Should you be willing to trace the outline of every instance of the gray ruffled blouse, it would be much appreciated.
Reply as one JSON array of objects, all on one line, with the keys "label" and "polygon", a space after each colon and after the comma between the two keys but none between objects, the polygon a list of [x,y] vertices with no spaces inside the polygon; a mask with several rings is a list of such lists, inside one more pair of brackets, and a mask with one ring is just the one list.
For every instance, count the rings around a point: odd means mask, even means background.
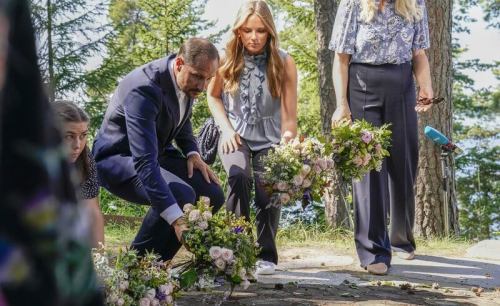
[{"label": "gray ruffled blouse", "polygon": [[[253,55],[244,54],[245,65],[240,78],[239,88],[233,95],[228,92],[223,92],[222,99],[226,112],[234,130],[245,140],[251,150],[256,151],[267,148],[280,142],[281,136],[281,98],[273,98],[269,90],[267,79],[267,53]],[[280,55],[284,60],[288,54],[280,49]]]},{"label": "gray ruffled blouse", "polygon": [[[361,7],[360,0],[341,0],[333,28],[332,37],[329,45],[329,49],[341,53],[352,54],[351,62],[358,63],[364,63],[377,65],[384,64],[399,64],[407,62],[412,59],[412,50],[423,49],[430,48],[428,21],[426,8],[424,0],[416,0],[423,13],[423,18],[416,22],[409,22],[395,12],[395,0],[388,0],[383,11],[376,14],[372,21],[368,23],[361,20],[360,17]],[[377,7],[380,1],[376,0]]]}]

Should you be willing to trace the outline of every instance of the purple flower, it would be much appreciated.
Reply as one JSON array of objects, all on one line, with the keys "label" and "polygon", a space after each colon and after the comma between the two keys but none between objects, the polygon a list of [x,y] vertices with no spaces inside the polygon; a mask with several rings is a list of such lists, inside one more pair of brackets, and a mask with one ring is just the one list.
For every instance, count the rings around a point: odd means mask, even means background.
[{"label": "purple flower", "polygon": [[233,232],[237,234],[239,234],[243,232],[244,230],[242,226],[237,226],[233,228]]},{"label": "purple flower", "polygon": [[363,142],[367,143],[366,144],[370,143],[370,141],[371,141],[373,137],[371,133],[367,131],[363,131],[362,134],[361,138]]},{"label": "purple flower", "polygon": [[167,295],[158,291],[156,295],[156,297],[159,301],[163,301],[166,300]]}]

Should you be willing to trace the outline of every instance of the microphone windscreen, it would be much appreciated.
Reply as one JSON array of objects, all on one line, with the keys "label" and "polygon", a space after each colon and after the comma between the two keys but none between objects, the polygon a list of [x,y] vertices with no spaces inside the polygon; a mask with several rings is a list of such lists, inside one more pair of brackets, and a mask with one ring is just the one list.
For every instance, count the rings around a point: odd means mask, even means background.
[{"label": "microphone windscreen", "polygon": [[426,126],[424,130],[424,134],[429,138],[438,144],[443,145],[445,145],[449,143],[449,139],[444,135],[440,132],[433,128],[429,126]]}]

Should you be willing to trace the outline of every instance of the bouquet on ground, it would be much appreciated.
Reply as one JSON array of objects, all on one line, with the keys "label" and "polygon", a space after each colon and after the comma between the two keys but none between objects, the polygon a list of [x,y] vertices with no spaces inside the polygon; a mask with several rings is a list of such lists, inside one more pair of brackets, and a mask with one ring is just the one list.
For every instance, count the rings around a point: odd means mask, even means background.
[{"label": "bouquet on ground", "polygon": [[376,127],[364,120],[355,120],[352,124],[348,121],[342,121],[337,126],[332,128],[332,152],[336,169],[344,180],[359,180],[366,174],[373,170],[380,171],[385,157],[389,156],[388,149],[390,145],[392,132],[387,124],[380,127]]},{"label": "bouquet on ground", "polygon": [[162,305],[173,306],[176,295],[179,287],[178,282],[172,278],[171,272],[166,263],[159,260],[159,256],[152,253],[147,254],[144,256],[138,256],[137,251],[133,250],[119,251],[114,264],[111,264],[111,256],[102,250],[93,252],[95,269],[104,289],[105,301],[106,305],[129,306],[135,305],[146,306],[153,306]]},{"label": "bouquet on ground", "polygon": [[207,289],[213,288],[216,283],[228,282],[231,286],[231,290],[237,285],[241,285],[246,289],[250,284],[248,279],[253,277],[257,257],[258,249],[253,236],[250,224],[242,218],[236,218],[235,215],[222,209],[216,215],[212,215],[209,198],[201,197],[196,205],[186,204],[183,209],[185,218],[189,229],[182,234],[185,246],[194,255],[190,260],[180,265],[180,279],[181,287],[185,289],[192,287]]},{"label": "bouquet on ground", "polygon": [[286,143],[282,143],[273,147],[263,159],[264,170],[262,174],[262,181],[265,187],[271,195],[270,205],[277,207],[302,200],[304,206],[308,204],[313,200],[318,200],[322,197],[324,189],[332,180],[333,161],[324,144],[315,138],[296,138]]}]

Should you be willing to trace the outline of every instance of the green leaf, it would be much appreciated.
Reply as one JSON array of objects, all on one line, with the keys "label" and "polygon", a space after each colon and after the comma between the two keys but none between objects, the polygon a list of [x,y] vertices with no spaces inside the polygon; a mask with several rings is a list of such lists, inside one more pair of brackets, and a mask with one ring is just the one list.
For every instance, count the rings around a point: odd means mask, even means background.
[{"label": "green leaf", "polygon": [[182,275],[180,277],[180,287],[184,289],[188,288],[194,285],[197,279],[197,273],[195,269],[196,268],[192,268],[182,273]]}]

